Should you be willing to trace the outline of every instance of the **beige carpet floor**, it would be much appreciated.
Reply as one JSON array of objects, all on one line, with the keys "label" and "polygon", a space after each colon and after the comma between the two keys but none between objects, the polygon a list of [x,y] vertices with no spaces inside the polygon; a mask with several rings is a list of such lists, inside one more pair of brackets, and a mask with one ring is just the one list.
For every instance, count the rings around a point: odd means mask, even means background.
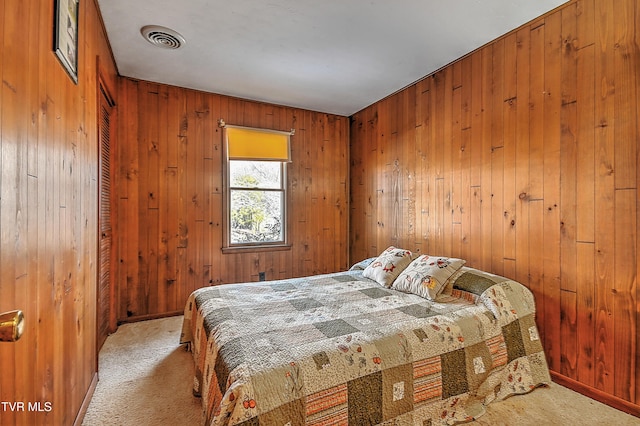
[{"label": "beige carpet floor", "polygon": [[[181,316],[122,325],[116,333],[108,337],[99,357],[99,382],[83,422],[83,426],[97,426],[108,425],[129,426],[200,425],[202,421],[200,400],[191,394],[193,367],[192,355],[178,344],[182,320]],[[486,414],[469,425],[516,425],[520,426],[561,425],[640,425],[640,419],[617,410],[554,383],[550,387],[536,389],[530,394],[517,396],[489,405]]]}]

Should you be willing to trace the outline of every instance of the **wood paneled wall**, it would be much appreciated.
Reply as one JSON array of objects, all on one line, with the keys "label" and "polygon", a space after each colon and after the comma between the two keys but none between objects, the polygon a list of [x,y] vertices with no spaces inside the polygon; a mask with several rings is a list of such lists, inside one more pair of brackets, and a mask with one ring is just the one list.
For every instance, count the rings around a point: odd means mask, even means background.
[{"label": "wood paneled wall", "polygon": [[[122,79],[119,91],[119,132],[117,148],[116,213],[117,287],[119,291],[118,316],[121,321],[145,318],[182,311],[188,295],[197,288],[224,283],[258,281],[258,272],[264,272],[267,280],[344,270],[348,261],[348,118],[255,102],[130,79]],[[228,124],[283,130],[296,129],[292,140],[292,163],[288,165],[289,216],[292,250],[222,254],[223,211],[222,198],[222,133],[216,122],[221,118]]]},{"label": "wood paneled wall", "polygon": [[640,396],[640,313],[640,291],[638,285],[638,169],[640,57],[640,7],[635,0],[577,0],[502,37],[432,75],[352,116],[351,128],[351,193],[350,262],[373,256],[392,244],[425,253],[464,257],[468,265],[516,279],[535,292],[538,311],[537,318],[548,360],[555,378],[639,414]]},{"label": "wood paneled wall", "polygon": [[17,343],[0,343],[0,401],[25,404],[22,411],[18,405],[0,407],[0,425],[70,425],[75,421],[96,377],[96,334],[97,178],[98,143],[97,138],[97,60],[98,55],[106,81],[116,88],[116,72],[94,0],[82,0],[79,12],[79,83],[74,85],[53,53],[53,0],[0,1],[0,312],[23,309],[27,329]]}]

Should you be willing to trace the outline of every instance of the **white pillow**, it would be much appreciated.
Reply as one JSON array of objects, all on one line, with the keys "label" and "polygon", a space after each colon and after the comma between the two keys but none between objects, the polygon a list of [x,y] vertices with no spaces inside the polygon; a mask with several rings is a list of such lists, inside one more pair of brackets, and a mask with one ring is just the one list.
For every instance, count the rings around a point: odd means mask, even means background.
[{"label": "white pillow", "polygon": [[363,276],[374,280],[385,287],[390,287],[396,278],[411,262],[413,258],[413,252],[391,246],[383,252],[370,264],[363,270]]},{"label": "white pillow", "polygon": [[400,273],[393,283],[392,288],[407,293],[412,293],[434,301],[444,288],[449,278],[465,264],[465,260],[454,258],[440,257],[425,255],[420,255]]}]

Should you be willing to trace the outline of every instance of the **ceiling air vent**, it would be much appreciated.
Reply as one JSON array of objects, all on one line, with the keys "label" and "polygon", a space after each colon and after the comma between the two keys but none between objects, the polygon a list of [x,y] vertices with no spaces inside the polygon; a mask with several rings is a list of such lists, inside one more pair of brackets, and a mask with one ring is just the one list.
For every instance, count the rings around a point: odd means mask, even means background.
[{"label": "ceiling air vent", "polygon": [[156,46],[169,49],[179,49],[185,42],[184,37],[175,31],[165,27],[152,25],[141,27],[141,33],[148,42]]}]

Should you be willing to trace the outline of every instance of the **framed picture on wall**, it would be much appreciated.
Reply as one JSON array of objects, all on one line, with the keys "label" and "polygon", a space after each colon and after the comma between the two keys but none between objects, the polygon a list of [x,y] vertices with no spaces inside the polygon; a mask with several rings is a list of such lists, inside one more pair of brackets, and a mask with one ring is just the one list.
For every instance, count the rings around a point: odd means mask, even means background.
[{"label": "framed picture on wall", "polygon": [[76,84],[78,83],[77,65],[78,63],[78,14],[79,0],[55,0],[54,49],[55,53],[69,75]]}]

